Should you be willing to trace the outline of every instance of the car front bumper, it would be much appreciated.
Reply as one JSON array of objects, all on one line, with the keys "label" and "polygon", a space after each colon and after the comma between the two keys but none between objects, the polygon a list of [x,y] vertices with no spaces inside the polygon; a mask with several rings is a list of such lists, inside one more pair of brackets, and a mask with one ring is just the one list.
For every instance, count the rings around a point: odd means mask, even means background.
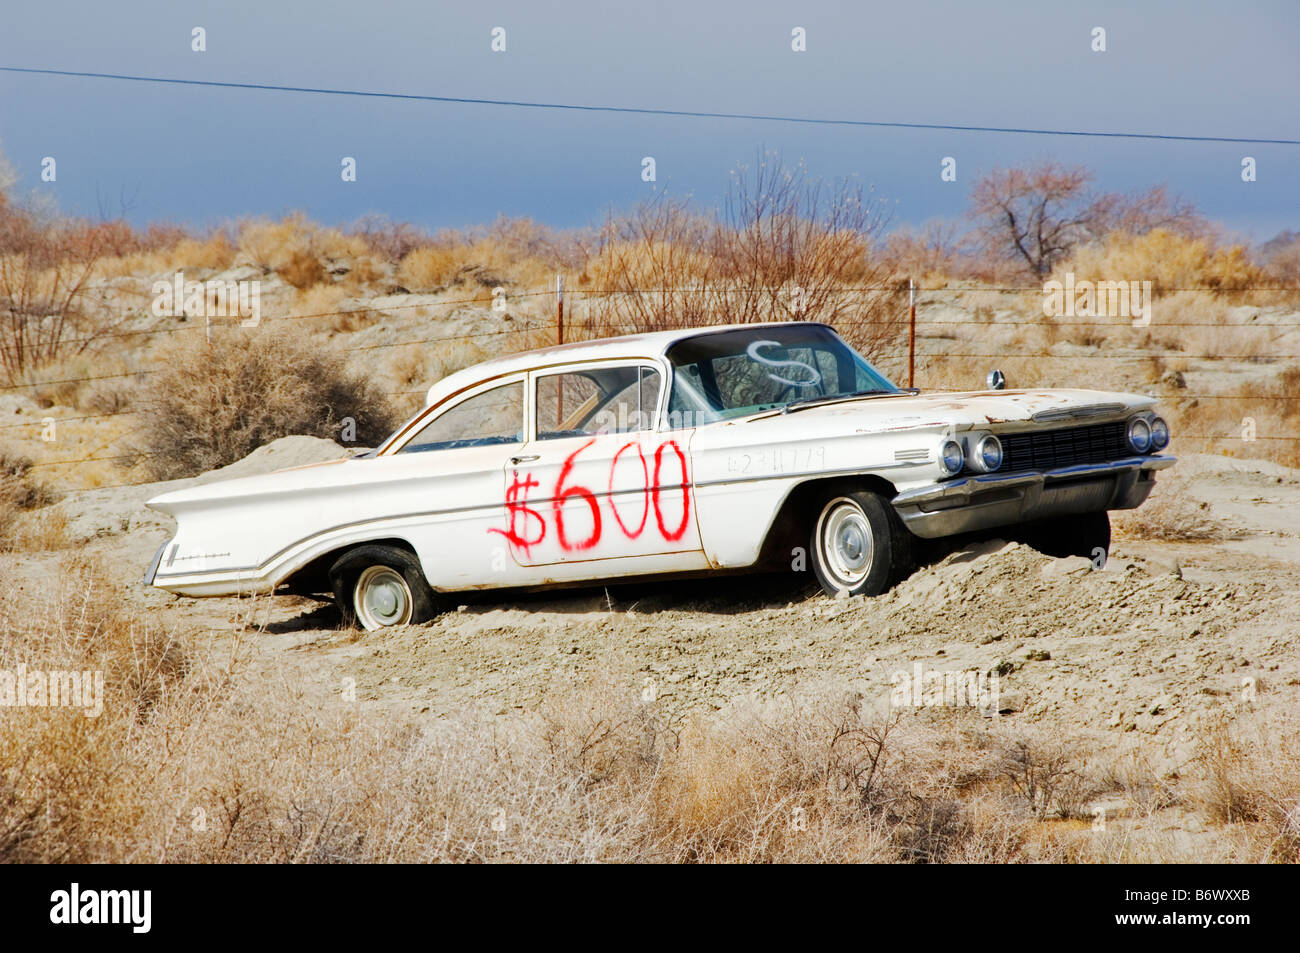
[{"label": "car front bumper", "polygon": [[1052,470],[971,476],[902,492],[891,501],[910,532],[924,538],[937,538],[1047,518],[1105,510],[1135,508],[1145,501],[1154,485],[1154,472],[1174,465],[1176,457],[1153,455]]}]

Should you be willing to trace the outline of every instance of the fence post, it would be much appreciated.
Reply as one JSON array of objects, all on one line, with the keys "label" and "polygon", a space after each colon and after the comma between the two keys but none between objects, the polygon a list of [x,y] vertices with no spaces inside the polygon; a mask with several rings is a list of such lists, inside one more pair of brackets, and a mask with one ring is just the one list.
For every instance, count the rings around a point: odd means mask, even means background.
[{"label": "fence post", "polygon": [[909,277],[909,350],[908,373],[908,388],[914,387],[915,354],[915,330],[916,318],[915,295],[915,284],[913,279]]},{"label": "fence post", "polygon": [[563,274],[557,274],[556,279],[557,307],[557,344],[564,344],[564,308],[563,285]]}]

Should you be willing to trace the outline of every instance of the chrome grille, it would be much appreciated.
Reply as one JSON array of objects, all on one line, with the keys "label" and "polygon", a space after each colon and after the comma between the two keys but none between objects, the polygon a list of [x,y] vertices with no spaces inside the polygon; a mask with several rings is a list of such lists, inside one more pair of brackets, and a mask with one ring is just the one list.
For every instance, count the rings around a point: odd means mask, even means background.
[{"label": "chrome grille", "polygon": [[999,472],[1035,470],[1048,470],[1084,464],[1097,463],[1134,456],[1126,442],[1126,421],[1038,431],[1000,436],[1004,455],[1004,462]]}]

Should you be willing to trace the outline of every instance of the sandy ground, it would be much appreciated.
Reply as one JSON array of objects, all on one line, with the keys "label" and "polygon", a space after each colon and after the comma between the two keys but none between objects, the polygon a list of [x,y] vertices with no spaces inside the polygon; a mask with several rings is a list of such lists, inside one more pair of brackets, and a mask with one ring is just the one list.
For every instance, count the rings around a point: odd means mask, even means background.
[{"label": "sandy ground", "polygon": [[[531,711],[550,693],[602,672],[625,678],[630,688],[654,693],[683,715],[724,710],[750,702],[794,699],[829,688],[860,693],[868,703],[886,709],[897,673],[971,670],[999,672],[1000,717],[1051,729],[1104,748],[1140,745],[1161,769],[1175,772],[1191,755],[1205,720],[1251,708],[1266,717],[1296,710],[1300,700],[1300,655],[1293,644],[1300,616],[1300,472],[1261,462],[1192,455],[1176,468],[1228,537],[1214,542],[1174,543],[1118,538],[1107,566],[1097,571],[1085,559],[1051,559],[1023,545],[991,538],[942,554],[883,597],[833,600],[822,595],[808,573],[600,587],[543,594],[475,594],[429,624],[370,634],[340,629],[335,608],[296,597],[192,600],[144,587],[139,578],[168,531],[167,519],[144,508],[143,501],[169,484],[77,492],[61,502],[83,553],[101,557],[127,599],[138,600],[223,653],[237,633],[255,663],[288,665],[322,697],[353,684],[362,703],[418,720],[443,718],[473,706],[491,715]],[[277,441],[219,475],[257,472],[345,454],[330,442],[300,437]],[[55,570],[60,553],[4,556],[5,569],[31,586]]]}]

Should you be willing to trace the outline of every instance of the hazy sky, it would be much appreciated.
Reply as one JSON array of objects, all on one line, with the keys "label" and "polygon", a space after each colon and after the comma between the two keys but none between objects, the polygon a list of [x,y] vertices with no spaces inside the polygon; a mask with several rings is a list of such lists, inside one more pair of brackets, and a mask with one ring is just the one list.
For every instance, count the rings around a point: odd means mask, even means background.
[{"label": "hazy sky", "polygon": [[[834,118],[1265,138],[1300,139],[1300,2],[949,2],[854,3],[745,1],[444,3],[433,0],[223,0],[214,3],[177,0],[8,0],[0,13],[0,65],[450,96]],[[502,212],[564,226],[594,223],[607,208],[631,206],[655,187],[717,204],[734,165],[770,148],[826,177],[855,176],[891,202],[899,224],[962,214],[972,179],[992,167],[1049,157],[1095,169],[1099,188],[1127,191],[1165,182],[1211,216],[1256,239],[1300,225],[1300,146],[1147,141],[805,125],[744,120],[622,115],[165,85],[0,72],[0,145],[22,177],[21,187],[51,193],[66,211],[116,214],[121,194],[133,197],[130,219],[209,223],[299,209],[332,224],[372,211],[435,228],[488,222]],[[39,181],[44,156],[57,159],[57,183]],[[944,156],[957,159],[957,183],[939,181]],[[357,182],[341,181],[340,159],[357,158]],[[1258,181],[1241,182],[1241,159],[1256,157]],[[641,181],[643,156],[657,160],[657,183]],[[205,28],[207,52],[191,51],[191,29]],[[1096,26],[1106,29],[1107,52],[1089,49]],[[506,52],[491,51],[491,30],[506,29]],[[790,49],[794,27],[806,30],[807,52]]]}]

